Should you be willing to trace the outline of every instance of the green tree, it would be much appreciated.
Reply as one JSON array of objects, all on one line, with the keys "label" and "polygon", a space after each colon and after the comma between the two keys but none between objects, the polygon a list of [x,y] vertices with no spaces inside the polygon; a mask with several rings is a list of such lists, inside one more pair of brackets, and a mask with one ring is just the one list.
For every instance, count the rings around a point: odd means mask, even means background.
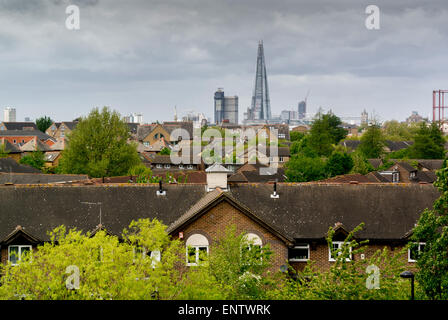
[{"label": "green tree", "polygon": [[414,139],[414,136],[418,129],[418,123],[411,123],[409,124],[405,122],[399,122],[394,120],[384,122],[383,126],[384,134],[387,140],[398,141],[410,141]]},{"label": "green tree", "polygon": [[444,144],[445,142],[442,132],[436,123],[432,123],[429,127],[426,123],[422,122],[418,131],[415,136],[414,144],[410,148],[410,157],[414,159],[443,159],[445,156]]},{"label": "green tree", "polygon": [[285,174],[289,182],[303,182],[319,180],[323,179],[327,177],[325,163],[321,158],[312,158],[299,154],[297,155],[293,155],[290,159],[285,165]]},{"label": "green tree", "polygon": [[331,155],[328,159],[325,165],[326,170],[327,174],[331,177],[346,174],[350,172],[354,165],[353,159],[352,158],[349,154],[336,151],[331,154]]},{"label": "green tree", "polygon": [[[342,300],[369,300],[408,299],[408,279],[401,279],[399,275],[405,268],[405,250],[395,253],[390,252],[387,248],[377,250],[367,259],[355,259],[354,257],[366,252],[368,248],[367,241],[357,241],[354,234],[362,229],[363,223],[348,234],[339,249],[333,246],[335,231],[332,227],[328,230],[327,242],[335,261],[331,265],[328,271],[319,271],[311,260],[302,271],[297,272],[290,267],[290,273],[295,276],[286,280],[284,285],[268,293],[268,298],[283,299]],[[372,270],[367,269],[368,266],[378,267],[378,289],[369,289],[367,284],[373,284]]]},{"label": "green tree", "polygon": [[448,202],[448,175],[447,160],[445,159],[443,168],[436,172],[438,178],[434,184],[438,189],[441,195],[434,203],[432,210],[427,209],[423,211],[418,221],[417,225],[413,230],[412,241],[410,246],[412,250],[417,250],[418,242],[425,242],[424,250],[420,251],[417,258],[417,263],[418,271],[416,275],[416,279],[423,287],[428,297],[432,299],[448,299]]},{"label": "green tree", "polygon": [[171,154],[171,150],[169,148],[165,147],[160,151],[160,155],[169,155]]},{"label": "green tree", "polygon": [[45,163],[45,157],[43,152],[39,151],[35,151],[25,156],[20,159],[19,163],[31,166],[39,170],[43,170]]},{"label": "green tree", "polygon": [[290,140],[291,142],[300,141],[305,135],[304,133],[295,131],[290,131]]},{"label": "green tree", "polygon": [[67,147],[62,156],[60,163],[62,171],[66,173],[77,174],[87,174],[92,177],[101,177],[126,175],[131,167],[140,163],[136,143],[128,143],[129,135],[127,124],[121,118],[120,114],[115,111],[111,112],[107,107],[104,107],[101,112],[96,108],[91,111],[88,117],[80,119],[76,127],[71,133],[67,135]]},{"label": "green tree", "polygon": [[[122,237],[124,241],[101,230],[94,235],[74,230],[67,231],[64,226],[60,226],[50,233],[51,240],[40,246],[30,255],[22,256],[21,260],[17,266],[12,266],[9,262],[3,270],[4,274],[1,279],[0,294],[1,299],[67,300],[118,299],[171,299],[176,295],[177,289],[175,283],[181,275],[182,270],[176,267],[182,260],[182,249],[179,240],[172,240],[165,231],[166,226],[155,220],[151,221],[147,219],[132,222],[128,230],[124,230]],[[68,266],[76,266],[79,270],[79,289],[68,289],[66,285],[68,277],[75,272]]]},{"label": "green tree", "polygon": [[41,117],[37,119],[36,120],[36,124],[39,130],[43,132],[45,132],[50,126],[53,122],[53,121],[50,117],[44,116],[45,117]]},{"label": "green tree", "polygon": [[351,173],[356,173],[364,175],[370,172],[375,170],[375,169],[368,161],[363,154],[358,151],[356,151],[350,154],[353,160],[353,167],[351,171]]},{"label": "green tree", "polygon": [[3,158],[8,157],[9,153],[9,152],[10,151],[6,150],[6,146],[5,143],[1,143],[3,144],[0,144],[0,158]]},{"label": "green tree", "polygon": [[315,119],[311,128],[310,133],[309,146],[320,156],[329,156],[333,150],[333,145],[335,145],[347,135],[347,131],[341,127],[342,122],[338,117],[330,113],[322,115],[321,113],[318,113]]},{"label": "green tree", "polygon": [[[266,292],[272,289],[276,284],[268,270],[271,265],[271,260],[272,252],[268,244],[262,247],[256,246],[247,238],[245,233],[238,234],[234,225],[227,227],[222,237],[210,247],[210,254],[208,259],[204,259],[203,263],[196,267],[191,267],[192,271],[186,277],[180,285],[183,294],[176,298],[185,299],[208,299],[212,298],[225,299],[262,299],[266,297]],[[210,289],[210,296],[204,289],[204,281]]]},{"label": "green tree", "polygon": [[385,145],[385,140],[383,132],[378,124],[371,124],[363,134],[361,138],[361,142],[358,148],[359,152],[360,152],[367,158],[379,158],[383,154]]}]

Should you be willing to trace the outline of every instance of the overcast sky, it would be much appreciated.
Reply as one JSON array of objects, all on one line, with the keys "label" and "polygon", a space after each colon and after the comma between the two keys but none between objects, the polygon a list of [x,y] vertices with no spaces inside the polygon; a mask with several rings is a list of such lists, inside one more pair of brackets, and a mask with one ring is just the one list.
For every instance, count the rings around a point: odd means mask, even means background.
[{"label": "overcast sky", "polygon": [[[383,120],[392,119],[403,120],[415,110],[425,117],[431,115],[433,89],[448,89],[448,0],[423,1],[405,0],[319,0],[302,1],[296,0],[160,0],[0,0],[0,108],[11,106],[17,108],[17,120],[22,121],[27,116],[32,118],[47,115],[56,120],[65,121],[87,114],[93,107],[108,105],[123,115],[133,112],[143,113],[145,122],[172,120],[176,105],[179,116],[189,110],[203,112],[213,121],[213,93],[219,87],[223,87],[226,95],[239,95],[240,122],[250,102],[254,83],[258,40],[262,39],[264,44],[272,113],[278,114],[285,109],[296,109],[309,89],[308,111],[314,113],[320,106],[340,116],[359,116],[364,107],[370,114],[373,110]],[[72,31],[65,28],[66,8],[70,4],[79,5],[81,19],[80,30]],[[365,7],[370,4],[376,4],[381,9],[379,30],[367,30]]]}]

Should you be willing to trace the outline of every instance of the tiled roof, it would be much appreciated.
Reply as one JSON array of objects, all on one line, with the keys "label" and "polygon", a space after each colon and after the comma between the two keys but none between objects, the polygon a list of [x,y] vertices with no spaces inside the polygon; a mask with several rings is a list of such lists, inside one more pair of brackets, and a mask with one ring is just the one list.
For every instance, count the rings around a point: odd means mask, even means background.
[{"label": "tiled roof", "polygon": [[40,140],[45,141],[49,139],[54,141],[56,140],[52,137],[44,133],[39,130],[0,130],[0,137],[4,137],[9,136],[9,137],[20,136],[37,136]]},{"label": "tiled roof", "polygon": [[13,159],[9,158],[0,158],[0,172],[11,173],[9,172],[16,173],[40,173],[40,171],[39,170],[27,165],[23,165],[18,163]]},{"label": "tiled roof", "polygon": [[[390,240],[399,240],[413,228],[423,209],[432,207],[434,200],[441,195],[433,185],[407,184],[352,184],[322,183],[318,184],[284,183],[277,184],[278,199],[271,199],[273,188],[272,184],[261,184],[245,183],[231,185],[227,194],[266,224],[274,227],[282,235],[297,239],[324,239],[330,226],[340,221],[348,231],[364,221],[366,227],[358,233],[359,238]],[[204,184],[191,184],[163,185],[166,196],[157,196],[158,184],[152,184],[145,186],[138,185],[78,186],[17,187],[0,186],[0,239],[3,239],[14,230],[17,225],[21,225],[34,237],[44,240],[48,239],[47,231],[63,224],[69,229],[75,227],[79,230],[89,231],[99,224],[99,207],[82,204],[84,202],[102,202],[102,222],[106,229],[113,234],[120,235],[125,227],[132,221],[140,218],[158,219],[169,226],[193,208],[201,209],[210,201]]]},{"label": "tiled roof", "polygon": [[8,130],[24,130],[24,128],[33,128],[34,130],[38,130],[38,129],[37,125],[33,122],[1,122],[6,128]]}]

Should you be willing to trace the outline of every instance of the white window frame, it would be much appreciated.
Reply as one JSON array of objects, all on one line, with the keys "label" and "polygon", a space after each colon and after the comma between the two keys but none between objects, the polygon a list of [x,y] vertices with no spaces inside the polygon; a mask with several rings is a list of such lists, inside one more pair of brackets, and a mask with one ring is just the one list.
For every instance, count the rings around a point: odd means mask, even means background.
[{"label": "white window frame", "polygon": [[193,165],[189,165],[188,164],[187,169],[193,169]]},{"label": "white window frame", "polygon": [[158,169],[163,168],[163,165],[161,164],[156,164],[156,168],[160,168]]},{"label": "white window frame", "polygon": [[[31,254],[32,252],[32,245],[12,245],[8,246],[8,261],[12,262],[11,261],[11,257],[10,248],[13,247],[17,247],[19,248],[18,253],[18,260],[20,263],[22,256],[22,248],[27,247],[25,248],[29,248]],[[19,264],[17,263],[15,264],[12,263],[10,264],[14,266]]]},{"label": "white window frame", "polygon": [[[342,244],[343,246],[344,241],[333,241],[332,244],[338,244],[338,249],[341,249]],[[337,260],[333,258],[332,259],[331,253],[331,249],[329,246],[329,260],[330,262],[334,262]],[[352,247],[350,247],[350,258],[346,258],[346,261],[351,261],[352,257]]]},{"label": "white window frame", "polygon": [[279,162],[284,162],[284,157],[282,156],[279,157]]},{"label": "white window frame", "polygon": [[308,244],[304,245],[298,245],[293,247],[292,249],[307,249],[307,254],[308,258],[306,259],[289,259],[289,261],[294,262],[305,262],[309,260],[310,260],[310,245]]},{"label": "white window frame", "polygon": [[[199,264],[199,258],[200,248],[206,248],[207,258],[209,255],[209,240],[204,235],[197,233],[196,233],[189,236],[185,243],[186,261],[186,265],[189,266],[198,266]],[[194,248],[195,252],[195,262],[189,262],[189,247]],[[194,243],[189,243],[190,241]]]},{"label": "white window frame", "polygon": [[148,141],[144,141],[143,144],[145,147],[149,147],[150,145]]},{"label": "white window frame", "polygon": [[[206,248],[207,254],[208,257],[209,253],[209,246],[207,245],[187,245],[186,248],[186,262],[187,266],[198,266],[199,264],[199,260],[200,248]],[[188,248],[190,247],[195,249],[195,262],[193,263],[189,262],[189,255]]]},{"label": "white window frame", "polygon": [[179,164],[178,168],[180,169],[184,169],[184,166],[181,164]]},{"label": "white window frame", "polygon": [[[417,262],[417,260],[411,259],[411,248],[408,248],[408,262],[412,262],[413,263]],[[426,243],[424,242],[418,242],[418,252],[422,251],[421,250],[421,245],[426,246]]]},{"label": "white window frame", "polygon": [[172,166],[170,164],[166,164],[165,163],[164,168],[168,169]]},{"label": "white window frame", "polygon": [[286,137],[286,135],[284,134],[278,134],[278,138],[281,139],[285,139]]}]

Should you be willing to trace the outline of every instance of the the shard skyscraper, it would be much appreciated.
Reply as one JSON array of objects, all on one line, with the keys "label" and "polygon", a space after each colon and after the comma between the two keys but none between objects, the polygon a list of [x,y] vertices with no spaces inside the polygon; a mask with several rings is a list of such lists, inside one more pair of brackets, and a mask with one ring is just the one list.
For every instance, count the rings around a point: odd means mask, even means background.
[{"label": "the shard skyscraper", "polygon": [[263,41],[261,40],[258,46],[257,62],[255,82],[252,100],[251,109],[253,120],[267,120],[271,119],[271,111],[267,78],[265,60],[264,54]]}]

